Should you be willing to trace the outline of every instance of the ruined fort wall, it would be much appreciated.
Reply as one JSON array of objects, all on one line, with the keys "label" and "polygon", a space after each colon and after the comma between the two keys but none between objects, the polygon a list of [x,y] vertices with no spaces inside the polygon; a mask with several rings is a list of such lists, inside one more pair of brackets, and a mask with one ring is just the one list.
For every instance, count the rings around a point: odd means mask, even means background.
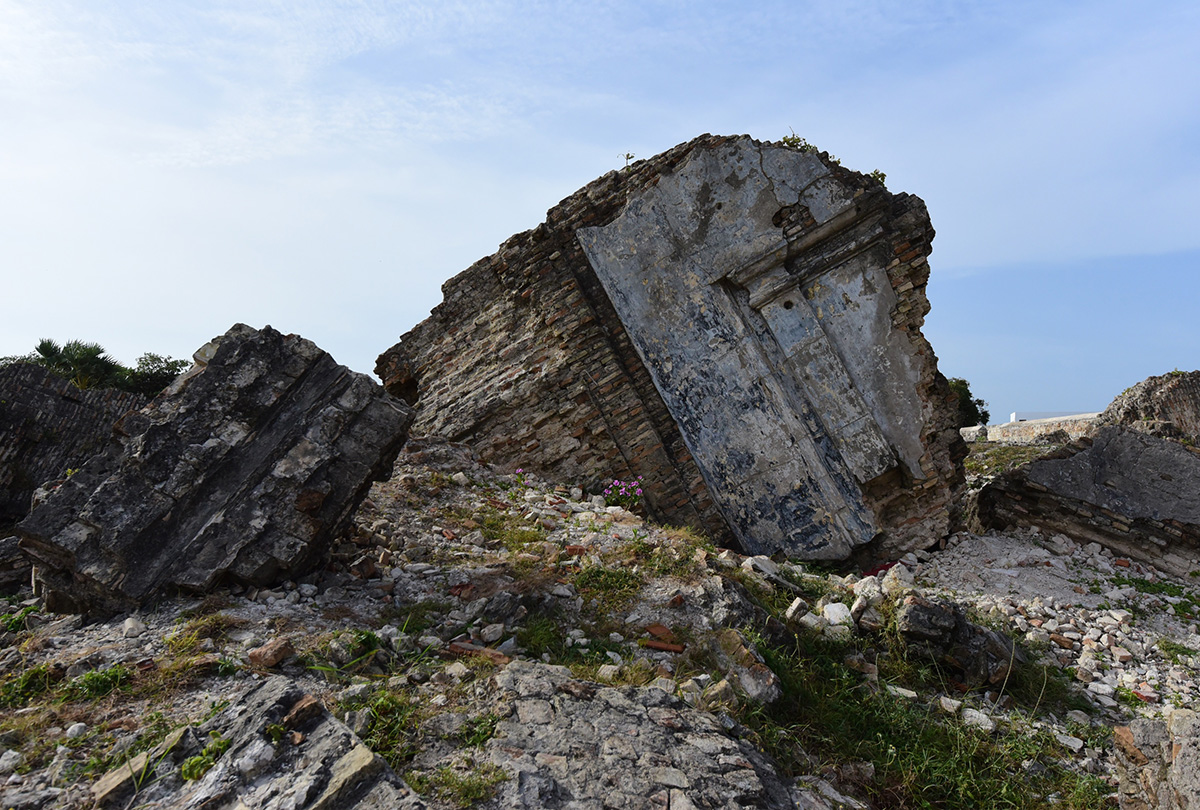
[{"label": "ruined fort wall", "polygon": [[1098,413],[1072,415],[1071,416],[1011,422],[987,427],[987,440],[1004,444],[1019,445],[1028,445],[1046,443],[1048,439],[1059,438],[1064,435],[1070,440],[1093,435],[1098,427],[1097,421]]},{"label": "ruined fort wall", "polygon": [[[577,230],[609,225],[635,200],[697,156],[751,139],[704,136],[626,170],[605,175],[550,210],[545,223],[504,243],[495,255],[485,258],[443,285],[444,302],[380,358],[376,369],[391,392],[416,401],[418,414],[412,433],[470,442],[484,460],[510,470],[523,467],[550,477],[595,486],[607,479],[643,476],[648,511],[659,520],[695,526],[724,544],[735,538],[711,490],[577,238]],[[962,480],[959,463],[966,450],[954,426],[952,397],[920,328],[929,305],[924,293],[933,234],[923,202],[907,194],[889,195],[877,181],[842,168],[822,154],[810,156],[842,195],[874,195],[869,261],[856,249],[853,233],[826,226],[808,259],[834,269],[867,260],[890,288],[880,318],[888,333],[864,336],[831,332],[832,351],[845,356],[863,341],[904,342],[911,374],[904,390],[874,389],[870,357],[845,360],[860,378],[848,382],[862,393],[874,418],[886,420],[892,397],[906,399],[914,417],[892,444],[904,463],[867,477],[857,494],[873,516],[878,535],[871,551],[877,556],[930,543],[948,526],[947,503]],[[818,224],[807,210],[779,210],[778,234],[791,230],[791,238]],[[813,290],[815,306],[837,305],[837,290],[823,292]],[[767,458],[779,448],[762,446]]]},{"label": "ruined fort wall", "polygon": [[731,536],[673,422],[574,235],[577,228],[607,224],[620,212],[628,195],[684,161],[693,149],[727,140],[705,136],[620,172],[610,172],[551,209],[544,224],[507,240],[498,251],[449,280],[443,287],[444,302],[380,358],[376,370],[392,393],[411,396],[415,381],[418,416],[411,433],[471,442],[481,459],[506,470],[531,469],[549,478],[595,486],[614,478],[628,480],[642,476],[648,510],[662,521],[699,528],[718,541],[732,542]]},{"label": "ruined fort wall", "polygon": [[122,414],[147,404],[146,398],[138,394],[109,389],[80,390],[68,381],[34,364],[21,363],[0,368],[0,525],[12,525],[29,513],[31,496],[36,488],[47,481],[65,477],[70,469],[81,467],[110,437],[113,425]]},{"label": "ruined fort wall", "polygon": [[1120,425],[1133,429],[1194,444],[1200,443],[1200,371],[1183,372],[1178,370],[1166,374],[1151,377],[1131,387],[1117,397],[1098,418],[1099,425]]}]

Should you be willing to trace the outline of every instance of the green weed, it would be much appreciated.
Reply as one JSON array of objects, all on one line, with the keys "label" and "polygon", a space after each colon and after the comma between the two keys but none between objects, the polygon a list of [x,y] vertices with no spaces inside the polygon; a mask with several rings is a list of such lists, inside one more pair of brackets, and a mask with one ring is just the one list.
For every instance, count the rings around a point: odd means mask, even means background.
[{"label": "green weed", "polygon": [[469,719],[460,731],[459,736],[464,745],[472,747],[481,747],[485,742],[493,737],[500,718],[497,714],[489,713]]},{"label": "green weed", "polygon": [[462,772],[450,766],[443,766],[431,772],[408,771],[404,777],[419,794],[463,808],[493,798],[497,791],[497,786],[510,778],[502,768],[490,763],[477,765],[470,771]]},{"label": "green weed", "polygon": [[486,508],[470,516],[480,526],[479,530],[486,540],[500,545],[511,552],[522,552],[531,545],[543,542],[546,538],[543,530],[525,523],[520,517],[491,508]]},{"label": "green weed", "polygon": [[1159,639],[1155,644],[1159,649],[1172,663],[1181,664],[1181,657],[1188,656],[1196,656],[1198,651],[1194,649],[1164,637]]},{"label": "green weed", "polygon": [[55,674],[47,664],[39,664],[11,676],[0,683],[0,706],[8,708],[22,708],[35,698],[51,690],[55,683]]},{"label": "green weed", "polygon": [[776,758],[789,776],[805,772],[809,767],[805,752],[832,761],[868,760],[876,766],[876,782],[865,787],[878,806],[911,807],[1031,808],[1046,806],[1050,794],[1058,793],[1071,809],[1100,807],[1109,788],[1102,782],[1075,774],[1060,766],[1052,756],[1042,777],[1022,773],[1022,763],[1054,751],[1054,741],[1046,733],[989,735],[914,701],[860,686],[860,678],[841,662],[848,646],[821,639],[800,640],[791,648],[763,645],[758,648],[783,683],[784,697],[769,709],[751,704],[742,713],[742,722],[755,733],[763,747]]},{"label": "green weed", "polygon": [[1176,584],[1159,580],[1152,582],[1146,579],[1117,575],[1110,578],[1113,584],[1122,587],[1131,586],[1139,593],[1154,595],[1167,596],[1181,600],[1173,605],[1176,614],[1188,618],[1194,617],[1200,609],[1200,605],[1195,594]]},{"label": "green weed", "polygon": [[226,640],[230,629],[245,623],[245,621],[220,612],[188,619],[183,626],[164,639],[168,651],[175,655],[185,655],[198,652],[203,640],[208,639],[218,642]]},{"label": "green weed", "polygon": [[0,625],[6,631],[10,633],[18,633],[26,630],[26,617],[39,611],[36,606],[31,605],[25,607],[14,613],[0,617]]},{"label": "green weed", "polygon": [[186,781],[197,780],[203,777],[212,767],[220,757],[231,745],[231,741],[222,737],[219,732],[214,731],[210,733],[210,741],[205,747],[200,754],[186,759],[181,766],[181,776]]},{"label": "green weed", "polygon": [[597,601],[600,611],[610,613],[621,609],[637,594],[643,583],[642,576],[626,568],[612,568],[600,565],[587,565],[573,575],[572,582],[586,602],[593,599]]},{"label": "green weed", "polygon": [[419,722],[422,718],[422,710],[415,698],[407,693],[386,690],[372,695],[367,702],[356,705],[369,711],[368,727],[363,737],[364,742],[376,753],[380,755],[397,772],[418,753],[421,734]]},{"label": "green weed", "polygon": [[132,680],[132,672],[123,665],[116,665],[105,669],[89,671],[80,676],[67,685],[64,691],[64,698],[78,700],[96,700],[107,696],[119,689],[127,688]]},{"label": "green weed", "polygon": [[980,476],[989,476],[1012,470],[1036,459],[1047,451],[1047,446],[1025,446],[1003,445],[991,442],[978,442],[970,444],[970,453],[964,461],[964,468],[968,474]]}]

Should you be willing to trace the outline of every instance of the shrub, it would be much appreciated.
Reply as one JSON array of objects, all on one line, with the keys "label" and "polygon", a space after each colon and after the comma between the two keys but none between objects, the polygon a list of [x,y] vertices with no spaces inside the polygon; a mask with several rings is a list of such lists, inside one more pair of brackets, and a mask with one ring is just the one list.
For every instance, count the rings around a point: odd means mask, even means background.
[{"label": "shrub", "polygon": [[981,424],[987,424],[990,419],[990,414],[986,407],[987,403],[983,399],[973,397],[969,387],[969,382],[962,378],[954,377],[948,379],[949,386],[957,398],[958,427],[971,427]]}]

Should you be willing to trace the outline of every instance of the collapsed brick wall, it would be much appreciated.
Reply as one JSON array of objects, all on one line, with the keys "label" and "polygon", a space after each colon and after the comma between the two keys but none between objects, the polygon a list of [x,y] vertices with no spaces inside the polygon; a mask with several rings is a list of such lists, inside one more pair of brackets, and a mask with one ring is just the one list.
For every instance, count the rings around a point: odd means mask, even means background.
[{"label": "collapsed brick wall", "polygon": [[138,394],[109,389],[80,390],[66,380],[37,365],[21,363],[0,368],[0,526],[15,524],[29,513],[32,494],[42,483],[64,477],[70,469],[78,468],[103,446],[119,416],[146,405],[147,399]]},{"label": "collapsed brick wall", "polygon": [[1153,376],[1133,386],[1117,397],[1099,417],[1098,423],[1118,425],[1195,444],[1200,443],[1200,371],[1183,372],[1175,371],[1163,375]]},{"label": "collapsed brick wall", "polygon": [[[503,469],[529,468],[554,479],[576,481],[594,489],[608,480],[643,477],[648,512],[660,521],[697,527],[719,543],[737,545],[730,527],[576,236],[578,229],[611,224],[629,201],[684,164],[699,150],[711,150],[744,139],[705,135],[625,170],[605,175],[551,209],[544,224],[506,240],[497,253],[480,261],[443,285],[444,302],[379,358],[376,369],[389,391],[416,404],[418,415],[411,434],[471,443],[482,459]],[[930,544],[949,524],[948,504],[962,481],[961,460],[967,452],[954,424],[953,396],[936,367],[936,357],[919,331],[929,307],[925,294],[933,232],[922,201],[907,194],[890,195],[869,178],[836,165],[821,155],[830,175],[855,194],[880,194],[886,238],[871,249],[887,251],[883,263],[895,297],[891,327],[908,337],[921,361],[916,388],[921,401],[920,458],[914,469],[896,469],[867,483],[862,494],[882,528],[874,555]],[[810,227],[805,211],[780,212],[779,229]]]},{"label": "collapsed brick wall", "polygon": [[1080,542],[1097,542],[1119,555],[1145,562],[1181,577],[1190,574],[1200,563],[1200,515],[1194,493],[1194,482],[1200,478],[1200,452],[1162,438],[1124,428],[1109,426],[1100,428],[1094,437],[1080,438],[1014,470],[1002,474],[973,496],[975,502],[968,506],[967,528],[977,533],[1034,525],[1050,533],[1062,533]]}]

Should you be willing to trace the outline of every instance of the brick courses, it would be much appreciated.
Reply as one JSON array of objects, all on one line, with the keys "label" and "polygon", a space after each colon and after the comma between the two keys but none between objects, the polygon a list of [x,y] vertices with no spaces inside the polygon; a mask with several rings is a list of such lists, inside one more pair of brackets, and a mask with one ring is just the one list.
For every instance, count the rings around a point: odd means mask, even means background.
[{"label": "brick courses", "polygon": [[[607,173],[551,209],[542,225],[508,239],[497,251],[443,284],[444,302],[379,358],[376,369],[389,391],[417,404],[417,418],[411,434],[469,442],[483,460],[505,469],[526,468],[554,480],[575,481],[595,491],[607,481],[643,476],[647,510],[657,520],[696,527],[721,544],[738,545],[678,428],[575,236],[578,228],[606,226],[620,215],[627,201],[676,170],[699,150],[713,150],[740,138],[706,135],[625,169]],[[961,459],[967,452],[954,424],[953,397],[920,330],[929,305],[924,293],[934,232],[919,198],[883,191],[887,246],[886,274],[897,297],[890,321],[894,330],[911,341],[921,362],[916,387],[922,404],[919,471],[895,470],[866,483],[862,496],[883,529],[870,554],[880,557],[933,542],[948,527],[947,505],[962,482]],[[879,193],[874,180],[841,167],[821,155],[832,176],[854,194]],[[776,215],[782,231],[813,226],[812,213],[800,207]]]}]

